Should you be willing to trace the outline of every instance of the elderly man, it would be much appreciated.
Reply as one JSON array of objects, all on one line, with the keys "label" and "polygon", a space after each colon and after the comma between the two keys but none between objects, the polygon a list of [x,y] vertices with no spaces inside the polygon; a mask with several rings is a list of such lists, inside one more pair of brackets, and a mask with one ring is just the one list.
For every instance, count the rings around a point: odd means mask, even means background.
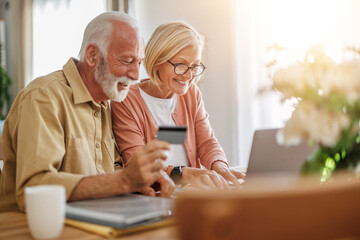
[{"label": "elderly man", "polygon": [[108,196],[138,191],[154,196],[154,191],[150,186],[158,180],[161,184],[163,196],[170,194],[174,189],[174,183],[161,171],[162,165],[161,159],[167,159],[164,150],[170,149],[168,143],[160,141],[153,141],[138,151],[131,162],[126,168],[115,171],[114,165],[119,158],[114,144],[108,100],[122,101],[126,96],[130,85],[138,81],[139,67],[144,56],[144,43],[135,20],[123,13],[109,12],[100,15],[90,22],[86,28],[80,53],[80,60],[71,59],[64,65],[62,70],[34,80],[25,88],[17,96],[6,120],[3,133],[4,147],[4,167],[0,182],[0,211],[24,210],[24,188],[27,186],[45,184],[60,184],[65,186],[68,201]]}]

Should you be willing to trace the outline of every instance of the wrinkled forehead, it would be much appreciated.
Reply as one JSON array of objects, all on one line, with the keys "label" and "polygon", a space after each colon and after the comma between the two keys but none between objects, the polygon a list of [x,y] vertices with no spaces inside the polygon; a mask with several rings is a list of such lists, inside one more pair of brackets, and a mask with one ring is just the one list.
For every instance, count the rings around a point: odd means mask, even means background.
[{"label": "wrinkled forehead", "polygon": [[125,40],[127,39],[131,40],[134,39],[138,39],[142,38],[139,30],[132,27],[127,23],[118,21],[112,21],[113,26],[112,35],[113,38],[120,38]]},{"label": "wrinkled forehead", "polygon": [[117,21],[113,21],[113,29],[111,35],[109,47],[109,51],[133,51],[134,54],[139,57],[139,58],[144,56],[144,48],[145,46],[143,38],[139,30],[133,28],[129,25],[126,23]]}]

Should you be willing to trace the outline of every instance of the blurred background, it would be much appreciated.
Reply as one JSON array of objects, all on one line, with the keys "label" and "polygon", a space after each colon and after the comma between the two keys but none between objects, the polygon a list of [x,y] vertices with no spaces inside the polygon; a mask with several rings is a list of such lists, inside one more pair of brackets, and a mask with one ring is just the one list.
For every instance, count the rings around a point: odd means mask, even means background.
[{"label": "blurred background", "polygon": [[[110,10],[127,12],[139,21],[146,42],[158,25],[168,21],[179,20],[186,21],[204,35],[206,42],[203,61],[207,68],[199,84],[212,126],[219,141],[226,153],[231,166],[239,165],[246,167],[248,160],[254,130],[266,128],[280,128],[291,115],[293,108],[290,102],[281,102],[281,96],[271,90],[271,81],[267,67],[272,61],[282,59],[282,63],[289,64],[304,57],[306,50],[314,44],[322,44],[327,53],[337,61],[341,61],[345,57],[343,49],[350,47],[360,50],[360,1],[354,0],[185,0],[178,1],[167,0],[0,0],[0,18],[1,64],[6,70],[11,80],[9,91],[11,98],[0,111],[7,112],[18,92],[32,80],[38,77],[60,69],[70,57],[77,57],[81,45],[82,35],[87,23],[98,14]],[[286,49],[286,55],[280,55],[273,49]],[[141,75],[144,79],[147,73],[142,69]],[[0,90],[0,94],[4,94],[4,90]]]}]

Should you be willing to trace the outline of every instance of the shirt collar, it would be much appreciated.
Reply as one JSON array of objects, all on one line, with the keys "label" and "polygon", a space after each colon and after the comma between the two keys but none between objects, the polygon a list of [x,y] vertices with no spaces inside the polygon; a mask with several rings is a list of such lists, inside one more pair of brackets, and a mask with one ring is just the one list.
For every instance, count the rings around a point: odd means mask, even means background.
[{"label": "shirt collar", "polygon": [[74,104],[78,104],[91,101],[92,102],[97,106],[101,106],[103,108],[107,109],[108,105],[107,101],[100,102],[100,104],[97,104],[93,99],[91,95],[83,81],[76,65],[77,60],[73,58],[70,58],[67,63],[63,66],[63,71],[66,78],[73,92]]}]

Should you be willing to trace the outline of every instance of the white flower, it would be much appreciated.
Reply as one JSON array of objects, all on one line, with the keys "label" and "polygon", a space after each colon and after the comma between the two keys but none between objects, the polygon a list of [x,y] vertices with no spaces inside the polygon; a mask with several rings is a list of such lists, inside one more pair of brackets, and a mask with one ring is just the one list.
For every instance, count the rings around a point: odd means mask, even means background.
[{"label": "white flower", "polygon": [[357,60],[350,61],[344,62],[333,67],[334,68],[329,69],[328,73],[326,77],[326,81],[323,86],[324,90],[329,95],[333,93],[337,93],[345,96],[349,103],[352,103],[360,98],[360,61]]},{"label": "white flower", "polygon": [[319,107],[309,101],[304,101],[304,100],[299,103],[297,107],[283,129],[278,132],[277,139],[280,145],[297,145],[304,139],[321,144],[325,146],[331,147],[335,145],[339,139],[342,130],[350,126],[350,118],[346,113],[330,111]]},{"label": "white flower", "polygon": [[303,91],[305,86],[304,83],[304,69],[302,65],[292,65],[285,69],[281,69],[276,72],[275,73],[273,79],[274,83],[274,87],[278,90],[283,94],[285,98],[290,98],[298,95],[296,94]]},{"label": "white flower", "polygon": [[[282,130],[278,132],[277,139],[280,144],[287,145],[296,145],[305,139],[311,142],[320,144],[324,146],[331,147],[335,146],[339,140],[344,130],[348,130],[352,120],[359,120],[360,116],[360,108],[358,102],[360,102],[360,59],[337,63],[327,56],[323,50],[315,47],[309,50],[306,54],[304,61],[289,66],[276,71],[273,76],[273,88],[282,93],[285,99],[296,98],[299,102],[294,111]],[[355,135],[360,126],[352,127]]]}]

